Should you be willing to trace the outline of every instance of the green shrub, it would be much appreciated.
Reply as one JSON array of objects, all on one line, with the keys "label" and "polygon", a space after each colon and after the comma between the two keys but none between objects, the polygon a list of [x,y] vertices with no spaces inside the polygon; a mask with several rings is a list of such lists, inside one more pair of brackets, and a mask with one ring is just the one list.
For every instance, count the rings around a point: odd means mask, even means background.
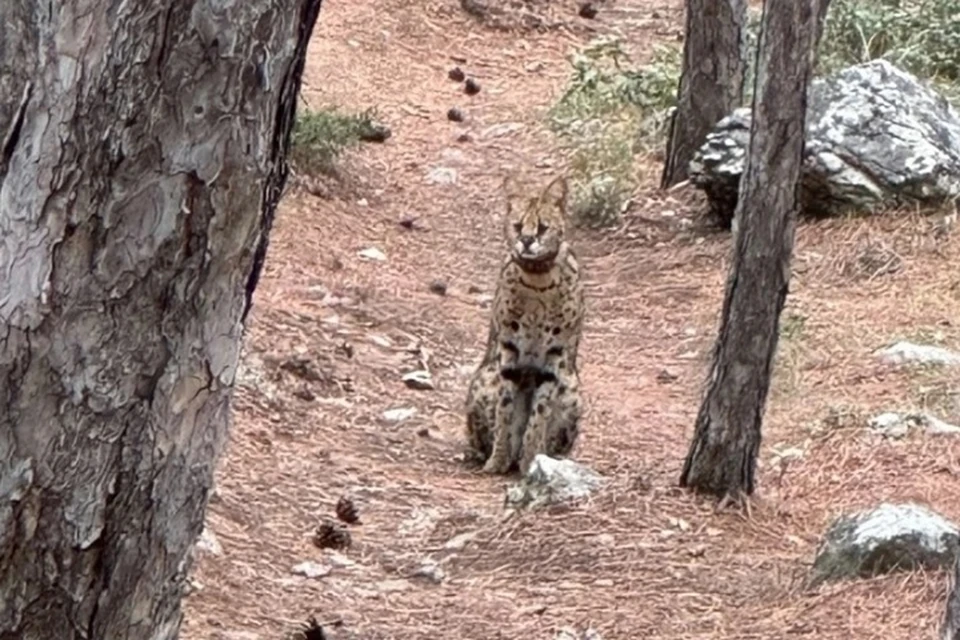
[{"label": "green shrub", "polygon": [[932,79],[949,98],[956,98],[960,93],[957,85],[960,80],[960,0],[834,0],[830,6],[819,51],[819,73],[829,73],[844,67],[874,59],[883,58],[921,78]]},{"label": "green shrub", "polygon": [[571,154],[571,210],[576,223],[588,226],[602,226],[615,223],[628,202],[636,182],[633,160],[636,152],[648,152],[662,144],[667,115],[676,100],[676,83],[680,67],[680,51],[675,47],[658,47],[649,65],[636,69],[628,67],[629,60],[618,38],[600,38],[570,57],[572,72],[568,87],[549,113],[549,124]]},{"label": "green shrub", "polygon": [[334,107],[317,110],[298,110],[291,140],[291,160],[298,169],[307,173],[331,173],[335,171],[337,161],[344,150],[358,144],[376,129],[375,113],[373,109],[354,114],[345,113]]}]

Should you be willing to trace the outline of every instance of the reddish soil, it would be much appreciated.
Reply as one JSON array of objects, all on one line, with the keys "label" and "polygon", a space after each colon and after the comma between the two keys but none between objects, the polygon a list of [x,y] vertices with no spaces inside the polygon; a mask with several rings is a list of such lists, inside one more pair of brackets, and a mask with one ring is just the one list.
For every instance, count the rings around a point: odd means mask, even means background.
[{"label": "reddish soil", "polygon": [[[521,32],[482,27],[453,0],[329,0],[324,3],[305,73],[304,99],[309,106],[375,107],[394,133],[384,145],[367,144],[343,160],[344,181],[319,198],[293,185],[280,209],[254,308],[236,393],[233,438],[221,464],[206,524],[223,546],[222,554],[197,553],[183,634],[188,640],[279,638],[314,615],[335,639],[552,639],[560,627],[595,628],[605,640],[648,638],[934,638],[946,592],[946,575],[914,573],[808,588],[804,583],[821,532],[838,513],[888,500],[915,500],[960,520],[960,441],[921,435],[894,442],[866,433],[866,418],[881,411],[920,406],[947,420],[959,421],[957,376],[945,370],[896,369],[880,364],[872,352],[899,339],[930,340],[959,348],[960,244],[955,233],[934,234],[935,219],[914,214],[802,224],[760,461],[759,490],[750,519],[735,511],[714,512],[712,503],[676,488],[715,335],[729,252],[729,236],[706,228],[695,193],[658,193],[656,161],[641,168],[641,186],[621,228],[574,234],[588,277],[588,318],[580,355],[588,412],[574,457],[610,478],[608,486],[585,504],[504,518],[502,489],[513,479],[486,477],[463,462],[463,403],[468,375],[482,353],[497,265],[503,255],[501,179],[512,172],[542,184],[562,170],[563,158],[542,122],[568,76],[565,55],[597,33],[621,32],[642,61],[654,42],[675,39],[683,27],[680,1],[601,1],[596,21],[578,18],[574,2],[553,7],[561,27]],[[312,580],[290,572],[301,561],[330,564],[331,553],[311,545],[312,531],[343,494],[354,498],[362,523],[351,527],[353,545],[340,554],[354,563]],[[470,98],[447,75],[453,56],[483,90]],[[408,390],[400,376],[427,363],[436,390]],[[413,574],[426,557],[438,562],[446,577],[439,583]],[[425,176],[437,166],[455,168],[456,184],[431,184]],[[774,452],[787,446],[805,449],[802,459],[777,465]],[[388,422],[382,413],[399,407],[418,410],[404,422]],[[363,260],[357,253],[374,246],[386,254],[386,262]],[[461,106],[467,122],[451,123],[445,113]],[[459,534],[473,534],[464,545],[444,546]],[[447,283],[446,296],[430,291],[435,280]],[[412,230],[397,224],[404,216],[417,218]],[[288,370],[297,357],[307,362],[298,373]]]}]

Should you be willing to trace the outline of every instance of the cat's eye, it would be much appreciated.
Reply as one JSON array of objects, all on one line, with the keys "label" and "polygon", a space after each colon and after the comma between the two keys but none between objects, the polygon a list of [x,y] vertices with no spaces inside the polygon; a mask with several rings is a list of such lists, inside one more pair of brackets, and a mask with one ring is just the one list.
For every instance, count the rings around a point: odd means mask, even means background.
[{"label": "cat's eye", "polygon": [[537,229],[538,235],[542,235],[548,230],[548,226],[542,222],[538,222],[538,227]]},{"label": "cat's eye", "polygon": [[522,222],[518,221],[513,224],[513,227],[516,233],[521,233],[522,231],[523,226]]}]

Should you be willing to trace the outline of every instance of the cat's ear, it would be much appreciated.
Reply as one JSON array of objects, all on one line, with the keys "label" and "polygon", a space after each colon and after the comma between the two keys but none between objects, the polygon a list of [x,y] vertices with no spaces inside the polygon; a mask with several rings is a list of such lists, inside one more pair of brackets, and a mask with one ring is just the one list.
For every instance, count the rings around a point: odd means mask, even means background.
[{"label": "cat's ear", "polygon": [[507,214],[508,218],[518,215],[522,212],[521,206],[523,195],[522,186],[514,175],[507,175],[504,179],[501,186],[505,196]]},{"label": "cat's ear", "polygon": [[563,176],[559,176],[550,182],[545,188],[541,197],[541,201],[547,202],[556,208],[565,218],[567,214],[567,208],[568,186],[567,179]]}]

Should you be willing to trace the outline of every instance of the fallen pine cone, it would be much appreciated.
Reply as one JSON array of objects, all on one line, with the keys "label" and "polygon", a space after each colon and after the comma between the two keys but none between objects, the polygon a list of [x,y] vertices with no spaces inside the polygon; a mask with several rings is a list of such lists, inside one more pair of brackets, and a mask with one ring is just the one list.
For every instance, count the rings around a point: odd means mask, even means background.
[{"label": "fallen pine cone", "polygon": [[306,626],[291,635],[289,640],[328,640],[323,627],[315,617],[311,617],[307,622]]},{"label": "fallen pine cone", "polygon": [[323,521],[317,528],[313,536],[313,544],[319,548],[342,549],[349,547],[352,541],[350,533],[343,526],[331,521]]},{"label": "fallen pine cone", "polygon": [[357,508],[351,499],[346,496],[341,496],[337,503],[335,508],[336,516],[342,521],[348,524],[355,524],[359,523],[359,517]]}]

